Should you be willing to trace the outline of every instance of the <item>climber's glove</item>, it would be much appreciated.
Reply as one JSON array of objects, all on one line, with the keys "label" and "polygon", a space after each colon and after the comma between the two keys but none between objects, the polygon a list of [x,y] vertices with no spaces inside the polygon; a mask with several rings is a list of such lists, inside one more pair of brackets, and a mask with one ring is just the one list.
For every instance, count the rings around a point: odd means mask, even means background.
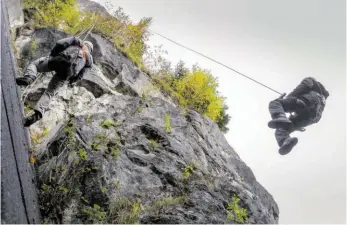
[{"label": "climber's glove", "polygon": [[71,88],[75,86],[76,84],[80,79],[78,76],[74,76],[70,78],[68,83],[68,87]]}]

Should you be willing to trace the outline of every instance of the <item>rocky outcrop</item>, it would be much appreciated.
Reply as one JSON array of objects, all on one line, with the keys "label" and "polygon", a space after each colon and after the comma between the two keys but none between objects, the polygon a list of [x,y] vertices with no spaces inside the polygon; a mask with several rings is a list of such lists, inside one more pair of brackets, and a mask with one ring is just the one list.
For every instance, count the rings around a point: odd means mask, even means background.
[{"label": "rocky outcrop", "polygon": [[109,14],[105,8],[99,4],[95,2],[87,0],[77,0],[77,2],[81,10],[85,11],[89,11],[101,13],[106,15],[110,15]]},{"label": "rocky outcrop", "polygon": [[[91,34],[88,38],[94,45],[95,68],[71,90],[66,87],[55,97],[43,119],[32,126],[30,130],[34,146],[33,150],[37,161],[35,165],[37,173],[41,211],[44,222],[51,223],[243,223],[278,223],[279,209],[273,198],[258,182],[250,169],[230,146],[216,124],[194,111],[182,111],[153,87],[150,77],[137,68],[135,64],[109,42],[97,34]],[[37,58],[48,54],[55,41],[68,35],[60,31],[42,28],[32,32],[24,32],[16,41],[24,66],[28,63],[27,57]],[[35,85],[24,93],[27,103],[33,107],[47,86],[52,74],[42,74]],[[32,49],[32,41],[37,44],[37,48]]]}]

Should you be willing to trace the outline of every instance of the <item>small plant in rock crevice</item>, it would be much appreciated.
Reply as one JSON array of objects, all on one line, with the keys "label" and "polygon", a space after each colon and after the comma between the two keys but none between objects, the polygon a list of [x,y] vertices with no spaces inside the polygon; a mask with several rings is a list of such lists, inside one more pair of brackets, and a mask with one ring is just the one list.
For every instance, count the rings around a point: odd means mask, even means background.
[{"label": "small plant in rock crevice", "polygon": [[142,109],[144,108],[140,107],[136,110],[140,113],[144,110]]},{"label": "small plant in rock crevice", "polygon": [[31,138],[32,144],[36,145],[42,142],[40,141],[49,134],[49,128],[45,128],[42,132],[43,133],[33,132],[35,131],[30,131],[30,136]]},{"label": "small plant in rock crevice", "polygon": [[187,180],[195,170],[196,168],[196,166],[201,165],[197,162],[192,162],[194,163],[191,163],[184,168],[183,171],[183,180]]},{"label": "small plant in rock crevice", "polygon": [[147,206],[145,210],[146,212],[159,211],[164,208],[170,207],[171,206],[180,205],[184,204],[187,200],[187,196],[171,196],[167,197],[164,197],[157,200],[153,202],[148,206]]},{"label": "small plant in rock crevice", "polygon": [[109,119],[107,119],[103,121],[98,124],[103,128],[108,129],[111,127],[116,126],[116,124],[113,120]]},{"label": "small plant in rock crevice", "polygon": [[169,114],[167,113],[166,113],[164,118],[165,130],[167,133],[171,133],[172,129],[171,124],[171,118]]},{"label": "small plant in rock crevice", "polygon": [[103,193],[107,193],[108,191],[108,189],[106,187],[102,186],[101,185],[100,189]]},{"label": "small plant in rock crevice", "polygon": [[139,215],[142,209],[141,200],[139,199],[133,202],[126,198],[118,198],[112,200],[109,206],[109,209],[106,218],[106,222],[112,224],[134,224],[139,222]]},{"label": "small plant in rock crevice", "polygon": [[81,149],[83,148],[79,149],[79,151],[77,153],[80,159],[82,160],[86,160],[88,156],[88,153],[84,150],[86,149]]},{"label": "small plant in rock crevice", "polygon": [[155,140],[149,140],[148,144],[150,148],[151,151],[152,149],[152,151],[156,149],[159,145]]},{"label": "small plant in rock crevice", "polygon": [[25,104],[24,107],[24,114],[27,115],[31,112],[33,111],[33,109],[29,104]]},{"label": "small plant in rock crevice", "polygon": [[113,146],[109,146],[107,149],[106,153],[110,154],[112,155],[112,159],[115,160],[117,160],[117,158],[121,153],[121,151]]},{"label": "small plant in rock crevice", "polygon": [[66,193],[69,191],[66,187],[62,186],[60,186],[59,185],[58,190],[63,192]]},{"label": "small plant in rock crevice", "polygon": [[107,140],[107,136],[102,133],[98,133],[93,139],[92,145],[91,146],[92,150],[97,151],[99,151],[102,146],[106,144]]},{"label": "small plant in rock crevice", "polygon": [[106,215],[106,213],[98,204],[94,204],[93,207],[85,207],[82,211],[86,216],[87,214],[87,221],[85,222],[92,223],[104,223]]},{"label": "small plant in rock crevice", "polygon": [[234,195],[233,197],[232,195],[232,203],[229,203],[227,207],[227,209],[229,212],[227,218],[230,221],[235,221],[239,223],[243,223],[248,222],[248,214],[247,209],[239,207],[238,203],[240,202],[240,198],[238,196]]}]

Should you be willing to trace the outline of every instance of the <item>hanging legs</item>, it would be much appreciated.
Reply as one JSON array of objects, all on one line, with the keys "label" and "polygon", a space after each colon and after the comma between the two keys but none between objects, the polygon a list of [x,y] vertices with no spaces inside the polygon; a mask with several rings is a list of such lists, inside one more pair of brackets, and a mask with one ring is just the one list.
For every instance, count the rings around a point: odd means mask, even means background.
[{"label": "hanging legs", "polygon": [[17,85],[22,86],[27,86],[33,83],[37,77],[37,73],[48,72],[52,71],[53,70],[48,67],[49,57],[42,57],[38,59],[29,64],[25,72],[23,77],[16,78],[16,81]]},{"label": "hanging legs", "polygon": [[269,109],[271,116],[272,120],[267,124],[271,128],[276,129],[275,133],[275,137],[277,141],[279,147],[279,153],[282,155],[288,154],[298,142],[298,140],[295,136],[294,138],[290,137],[290,133],[296,130],[295,125],[292,121],[288,119],[285,113],[288,112],[295,112],[301,109],[306,106],[305,103],[298,99],[293,97],[290,97],[285,99],[279,98],[274,100],[269,103]]}]

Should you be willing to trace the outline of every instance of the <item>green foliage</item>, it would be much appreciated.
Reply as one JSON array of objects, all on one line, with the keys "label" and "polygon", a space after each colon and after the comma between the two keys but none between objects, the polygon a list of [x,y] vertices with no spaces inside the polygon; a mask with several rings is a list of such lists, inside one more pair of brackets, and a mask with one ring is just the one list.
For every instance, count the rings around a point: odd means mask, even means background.
[{"label": "green foliage", "polygon": [[45,128],[42,133],[29,130],[31,131],[29,131],[30,133],[31,141],[33,145],[37,145],[37,144],[41,143],[42,139],[49,134],[49,128]]},{"label": "green foliage", "polygon": [[221,113],[217,119],[216,123],[217,123],[218,126],[222,132],[226,133],[230,130],[229,129],[227,126],[230,120],[230,116],[226,113],[226,111],[228,108],[227,104],[226,106],[225,104],[224,107],[222,109]]},{"label": "green foliage", "polygon": [[105,213],[98,204],[94,204],[93,207],[84,208],[82,211],[84,214],[88,216],[87,222],[94,223],[103,223],[105,219],[106,215],[106,211]]},{"label": "green foliage", "polygon": [[48,135],[49,133],[49,128],[45,128],[43,132],[42,133],[42,137],[44,137]]},{"label": "green foliage", "polygon": [[33,109],[30,105],[26,104],[24,106],[24,114],[27,115],[33,111]]},{"label": "green foliage", "polygon": [[138,198],[134,203],[129,200],[125,198],[119,198],[121,199],[116,199],[111,201],[108,212],[106,220],[108,224],[133,224],[138,223],[139,219],[139,214],[141,210],[141,202]]},{"label": "green foliage", "polygon": [[93,138],[92,146],[91,144],[92,149],[96,151],[100,150],[100,146],[105,144],[107,140],[107,136],[103,135],[105,134],[99,133]]},{"label": "green foliage", "polygon": [[44,192],[48,191],[51,187],[50,185],[44,184],[41,186],[42,191]]},{"label": "green foliage", "polygon": [[194,110],[200,113],[216,122],[222,131],[226,133],[228,129],[226,126],[230,120],[230,116],[226,114],[227,107],[224,102],[225,98],[220,95],[217,90],[218,86],[218,82],[217,81],[208,70],[203,69],[196,65],[191,68],[190,70],[186,68],[184,62],[180,61],[173,72],[169,69],[165,72],[161,72],[161,76],[157,75],[152,76],[154,82],[164,95],[171,97],[183,110],[189,109]]},{"label": "green foliage", "polygon": [[154,149],[158,147],[158,143],[154,140],[149,140],[149,142],[148,143],[151,150],[156,150]]},{"label": "green foliage", "polygon": [[100,190],[105,193],[109,191],[108,190],[106,187],[102,186],[101,185]]},{"label": "green foliage", "polygon": [[24,0],[24,8],[32,8],[36,10],[34,17],[34,23],[35,27],[52,27],[61,29],[65,31],[72,30],[77,27],[78,27],[80,18],[80,13],[76,5],[76,0],[56,0],[52,1],[40,0]]},{"label": "green foliage", "polygon": [[211,75],[209,71],[196,67],[182,78],[174,80],[173,85],[176,92],[183,98],[178,99],[182,105],[194,110],[216,121],[220,114],[223,107],[223,98],[218,94],[217,90],[218,84],[215,78]]},{"label": "green foliage", "polygon": [[231,221],[235,221],[239,223],[243,223],[248,222],[248,214],[247,209],[241,208],[238,205],[239,201],[240,203],[240,198],[238,198],[235,194],[232,198],[232,203],[228,204],[227,209],[229,212],[227,219]]},{"label": "green foliage", "polygon": [[116,124],[113,120],[109,119],[107,119],[99,123],[100,126],[107,129],[111,127],[112,126],[116,126]]},{"label": "green foliage", "polygon": [[184,204],[186,202],[187,198],[186,196],[173,197],[172,196],[168,197],[162,198],[154,202],[148,207],[146,209],[148,212],[160,210],[160,209],[176,205]]},{"label": "green foliage", "polygon": [[195,170],[196,168],[196,166],[200,165],[199,163],[194,161],[195,162],[191,163],[184,168],[183,171],[183,179],[186,180],[188,179]]},{"label": "green foliage", "polygon": [[185,66],[185,64],[181,59],[177,64],[175,68],[174,75],[177,78],[182,78],[186,77],[189,73],[189,69]]},{"label": "green foliage", "polygon": [[190,177],[191,173],[193,173],[195,169],[193,166],[194,165],[189,165],[183,169],[184,180],[188,179]]},{"label": "green foliage", "polygon": [[119,155],[121,154],[120,150],[112,147],[111,149],[112,157],[113,155],[113,160],[116,160]]},{"label": "green foliage", "polygon": [[82,160],[86,160],[88,155],[88,154],[85,150],[81,148],[80,150],[79,148],[79,151],[77,153],[80,159]]},{"label": "green foliage", "polygon": [[69,118],[66,122],[65,125],[66,123],[66,125],[64,129],[65,132],[67,133],[68,137],[74,137],[74,134],[76,130],[76,126],[72,119],[73,118]]},{"label": "green foliage", "polygon": [[72,148],[75,148],[77,144],[76,141],[75,133],[76,131],[76,124],[74,122],[72,117],[68,117],[70,118],[65,122],[65,127],[64,129],[67,134],[67,145]]},{"label": "green foliage", "polygon": [[172,131],[171,122],[171,118],[169,114],[167,113],[166,112],[164,119],[165,129],[167,133],[170,133]]},{"label": "green foliage", "polygon": [[69,191],[66,187],[60,186],[59,185],[58,190],[59,190],[65,193],[67,193]]},{"label": "green foliage", "polygon": [[[122,8],[118,8],[112,17],[103,15],[96,15],[96,24],[93,30],[96,33],[100,33],[114,43],[117,48],[126,53],[129,58],[133,61],[141,68],[143,67],[143,55],[147,48],[145,42],[148,38],[149,34],[147,30],[151,22],[151,18],[145,18],[141,19],[139,23],[133,24],[129,19],[124,13]],[[91,17],[90,13],[86,13],[85,20],[86,21],[82,21],[83,27],[88,27],[88,25],[94,21],[88,21]]]},{"label": "green foliage", "polygon": [[137,110],[139,113],[142,112],[143,108],[139,107]]}]

